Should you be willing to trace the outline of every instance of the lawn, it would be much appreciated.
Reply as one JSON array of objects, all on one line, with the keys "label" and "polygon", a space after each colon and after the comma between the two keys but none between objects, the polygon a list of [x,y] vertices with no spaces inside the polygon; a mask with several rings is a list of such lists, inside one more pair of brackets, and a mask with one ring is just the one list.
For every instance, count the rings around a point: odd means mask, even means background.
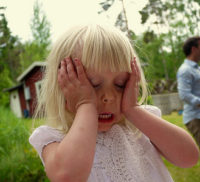
[{"label": "lawn", "polygon": [[48,181],[45,174],[43,167],[39,158],[35,150],[29,145],[28,138],[31,132],[32,120],[28,119],[18,119],[11,113],[9,109],[6,109],[0,106],[0,164],[0,181],[3,182],[46,182]]},{"label": "lawn", "polygon": [[[0,143],[0,182],[28,182],[26,181],[34,182],[47,182],[49,181],[46,176],[41,162],[36,152],[30,145],[28,141],[28,138],[31,133],[32,121],[31,119],[19,119],[14,116],[9,110],[4,108],[0,106],[0,138],[1,136]],[[185,169],[179,168],[175,166],[164,160],[164,161],[170,172],[175,182],[200,182],[200,160],[197,165],[189,169]],[[182,122],[182,116],[180,116],[175,112],[170,115],[163,116],[165,119],[181,127],[185,128]]]},{"label": "lawn", "polygon": [[[198,162],[194,167],[190,168],[181,168],[177,167],[165,160],[164,161],[173,178],[175,182],[199,182],[200,180],[200,159]],[[182,116],[178,115],[178,113],[174,112],[170,115],[163,116],[163,118],[172,123],[185,129],[187,129],[186,128],[182,122]]]}]

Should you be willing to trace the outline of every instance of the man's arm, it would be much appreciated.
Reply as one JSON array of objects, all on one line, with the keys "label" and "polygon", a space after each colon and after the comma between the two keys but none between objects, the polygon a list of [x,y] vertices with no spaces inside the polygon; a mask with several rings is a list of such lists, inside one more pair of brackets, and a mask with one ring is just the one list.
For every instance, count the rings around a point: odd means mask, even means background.
[{"label": "man's arm", "polygon": [[193,81],[194,78],[193,77],[189,72],[185,71],[184,73],[178,73],[177,77],[178,85],[178,90],[180,99],[192,105],[200,107],[200,97],[198,97],[192,93],[192,89]]}]

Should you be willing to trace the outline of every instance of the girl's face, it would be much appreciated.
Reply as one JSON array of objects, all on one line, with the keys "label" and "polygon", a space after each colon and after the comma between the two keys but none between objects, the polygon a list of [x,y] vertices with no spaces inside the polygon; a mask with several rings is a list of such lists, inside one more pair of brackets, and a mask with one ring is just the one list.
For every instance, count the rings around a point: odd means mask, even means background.
[{"label": "girl's face", "polygon": [[121,106],[121,102],[124,89],[127,81],[129,77],[129,73],[125,72],[108,72],[110,71],[102,72],[95,72],[92,70],[87,70],[86,73],[88,78],[95,90],[97,97],[97,102],[98,120],[99,124],[98,127],[98,131],[107,131],[111,128],[113,124],[117,123],[122,120]]}]

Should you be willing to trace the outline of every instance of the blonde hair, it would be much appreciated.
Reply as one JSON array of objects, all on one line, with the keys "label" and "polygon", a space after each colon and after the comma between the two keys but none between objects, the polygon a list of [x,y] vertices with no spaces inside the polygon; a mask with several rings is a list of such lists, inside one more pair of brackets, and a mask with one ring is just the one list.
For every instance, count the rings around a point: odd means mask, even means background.
[{"label": "blonde hair", "polygon": [[131,72],[130,62],[135,56],[136,58],[137,64],[140,70],[141,78],[140,84],[141,90],[141,95],[140,104],[145,101],[148,91],[147,93],[146,83],[143,72],[140,65],[139,59],[136,54],[130,42],[126,36],[120,31],[113,27],[109,27],[100,25],[93,25],[76,26],[70,29],[64,34],[58,40],[54,45],[46,61],[46,65],[41,92],[41,94],[38,100],[38,106],[36,110],[36,116],[46,117],[47,124],[53,127],[66,131],[70,128],[74,117],[72,113],[67,112],[65,108],[65,101],[64,96],[59,87],[57,80],[58,68],[60,63],[65,57],[69,57],[76,58],[80,59],[82,63],[86,69],[91,68],[97,71],[102,71],[109,70],[113,72],[120,71],[124,71]]}]

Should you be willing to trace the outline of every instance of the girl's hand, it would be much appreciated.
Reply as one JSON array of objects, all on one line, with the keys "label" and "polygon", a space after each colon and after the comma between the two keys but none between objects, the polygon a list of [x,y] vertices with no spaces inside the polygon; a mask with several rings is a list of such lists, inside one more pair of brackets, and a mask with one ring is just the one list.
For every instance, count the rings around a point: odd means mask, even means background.
[{"label": "girl's hand", "polygon": [[93,88],[87,78],[82,64],[80,60],[76,59],[74,60],[74,64],[73,64],[71,59],[69,58],[65,58],[61,63],[60,67],[58,71],[58,83],[63,93],[66,100],[66,108],[71,112],[75,113],[80,105],[88,103],[93,103],[96,107],[96,94]]},{"label": "girl's hand", "polygon": [[132,108],[136,106],[138,106],[137,101],[139,93],[139,89],[140,73],[139,69],[136,63],[136,59],[135,56],[133,61],[131,61],[131,65],[132,73],[130,75],[129,79],[126,84],[126,86],[124,90],[122,99],[121,108],[122,111],[125,116],[129,113],[127,112],[131,112]]}]

